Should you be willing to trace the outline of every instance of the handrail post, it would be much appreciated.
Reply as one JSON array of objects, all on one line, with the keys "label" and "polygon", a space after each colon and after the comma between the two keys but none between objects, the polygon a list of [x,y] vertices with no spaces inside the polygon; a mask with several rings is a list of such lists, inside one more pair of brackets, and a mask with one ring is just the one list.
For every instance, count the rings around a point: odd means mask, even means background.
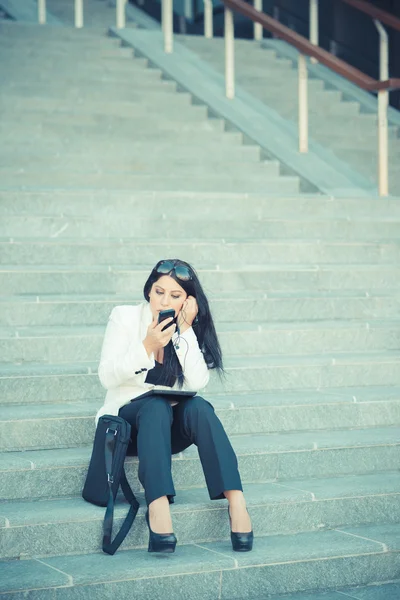
[{"label": "handrail post", "polygon": [[[316,46],[319,46],[319,0],[310,0],[309,5],[309,42]],[[315,58],[311,57],[311,62],[315,64],[315,63],[319,62]]]},{"label": "handrail post", "polygon": [[205,38],[209,39],[213,39],[213,5],[212,0],[204,0],[204,34]]},{"label": "handrail post", "polygon": [[[380,197],[389,195],[389,155],[388,132],[388,116],[389,94],[388,90],[378,90],[378,170],[379,192]],[[380,80],[386,81],[389,77],[388,35],[385,29],[379,21],[373,20],[378,31],[380,39]]]},{"label": "handrail post", "polygon": [[83,26],[83,0],[75,0],[75,27],[78,28],[82,28]]},{"label": "handrail post", "polygon": [[46,0],[38,0],[38,23],[41,24],[46,24]]},{"label": "handrail post", "polygon": [[126,20],[125,11],[126,1],[124,0],[116,0],[116,28],[120,29],[125,28],[126,24]]},{"label": "handrail post", "polygon": [[299,53],[298,58],[298,85],[299,107],[299,153],[308,153],[308,76],[306,55]]},{"label": "handrail post", "polygon": [[234,63],[234,22],[233,11],[230,9],[225,7],[224,16],[224,25],[225,47],[225,74],[226,96],[229,99],[233,99],[235,95],[235,86]]},{"label": "handrail post", "polygon": [[162,0],[162,23],[164,38],[164,52],[168,54],[173,53],[173,0]]},{"label": "handrail post", "polygon": [[[262,41],[263,37],[263,29],[261,24],[255,22],[254,25],[254,40],[258,41]],[[254,7],[256,11],[262,12],[263,8],[263,1],[261,0],[254,0]]]}]

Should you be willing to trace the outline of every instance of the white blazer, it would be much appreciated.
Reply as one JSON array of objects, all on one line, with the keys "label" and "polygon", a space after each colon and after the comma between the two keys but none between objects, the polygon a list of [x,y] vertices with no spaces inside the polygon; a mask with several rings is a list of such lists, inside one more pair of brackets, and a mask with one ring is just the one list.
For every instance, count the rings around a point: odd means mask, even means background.
[{"label": "white blazer", "polygon": [[[105,402],[96,415],[96,425],[100,416],[107,414],[117,415],[120,408],[128,403],[134,398],[151,389],[172,389],[160,386],[145,383],[147,372],[155,366],[154,354],[148,355],[143,344],[149,325],[152,321],[152,315],[149,303],[145,302],[138,305],[124,305],[115,307],[111,312],[104,337],[98,373],[101,384],[107,391]],[[174,346],[176,354],[183,370],[185,381],[182,389],[196,391],[206,386],[209,379],[209,372],[192,326],[179,336],[176,332],[172,338],[174,344],[179,338],[178,347]],[[175,383],[173,389],[180,389]]]}]

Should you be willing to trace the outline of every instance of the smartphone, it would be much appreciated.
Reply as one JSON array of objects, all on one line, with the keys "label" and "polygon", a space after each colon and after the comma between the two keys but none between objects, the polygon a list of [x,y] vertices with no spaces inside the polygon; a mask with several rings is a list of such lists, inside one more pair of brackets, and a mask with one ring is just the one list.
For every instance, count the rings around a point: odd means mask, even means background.
[{"label": "smartphone", "polygon": [[[160,311],[158,318],[158,323],[160,323],[165,320],[172,317],[175,317],[175,309],[167,309],[169,310]],[[163,331],[168,328],[175,323],[175,318],[174,319],[174,320],[167,324],[162,330]]]}]

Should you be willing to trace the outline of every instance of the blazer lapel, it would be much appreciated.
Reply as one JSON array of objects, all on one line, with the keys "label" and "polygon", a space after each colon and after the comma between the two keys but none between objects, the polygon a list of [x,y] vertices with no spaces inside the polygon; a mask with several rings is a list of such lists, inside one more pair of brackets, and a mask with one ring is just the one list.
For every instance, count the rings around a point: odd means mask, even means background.
[{"label": "blazer lapel", "polygon": [[141,318],[140,329],[140,336],[141,340],[144,340],[147,334],[147,330],[149,326],[153,319],[152,314],[150,307],[150,305],[147,301],[142,304]]}]

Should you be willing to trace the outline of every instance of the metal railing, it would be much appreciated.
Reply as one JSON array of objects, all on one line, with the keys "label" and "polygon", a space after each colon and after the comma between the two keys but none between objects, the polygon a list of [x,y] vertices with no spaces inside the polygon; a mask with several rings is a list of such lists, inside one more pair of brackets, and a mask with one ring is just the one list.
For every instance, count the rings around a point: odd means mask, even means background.
[{"label": "metal railing", "polygon": [[[234,11],[252,20],[254,24],[254,37],[258,40],[262,39],[262,29],[269,31],[273,36],[285,40],[299,51],[298,66],[298,128],[299,152],[308,153],[308,79],[307,56],[314,62],[319,62],[363,89],[378,93],[378,168],[379,194],[386,197],[389,192],[389,177],[388,166],[389,162],[388,139],[388,94],[391,89],[400,89],[400,79],[389,78],[387,56],[387,35],[381,23],[385,23],[400,30],[400,20],[374,7],[363,0],[341,0],[373,16],[380,36],[380,79],[376,80],[327,51],[318,46],[318,0],[309,0],[310,14],[310,41],[303,37],[260,10],[260,0],[254,0],[254,7],[242,0],[222,0],[225,7],[225,93],[227,98],[231,99],[235,98],[234,22]],[[172,18],[172,0],[162,0],[163,10],[163,26],[165,51],[172,52],[173,27]],[[212,37],[212,27],[209,22],[211,18],[208,6],[207,16],[205,13],[205,37]],[[169,16],[164,15],[165,10]],[[206,4],[209,0],[203,0]]]},{"label": "metal railing", "polygon": [[[312,44],[319,47],[319,0],[309,0],[309,39]],[[314,64],[318,61],[312,57],[311,60]]]},{"label": "metal railing", "polygon": [[208,39],[213,38],[213,5],[212,0],[203,0],[204,6],[204,36]]},{"label": "metal railing", "polygon": [[[126,25],[126,16],[125,11],[127,0],[116,0],[116,28],[124,28]],[[84,9],[83,0],[74,0],[74,26],[81,29],[84,25]],[[38,24],[46,24],[47,20],[47,13],[46,0],[37,0],[38,4]]]},{"label": "metal railing", "polygon": [[[340,0],[340,1],[365,14],[372,18],[377,29],[379,37],[379,78],[381,82],[389,81],[389,41],[387,32],[383,26],[382,23],[400,32],[400,19],[397,17],[363,0]],[[378,171],[379,189],[380,195],[385,196],[389,194],[389,153],[388,124],[387,113],[389,105],[389,88],[377,90],[378,96]],[[319,0],[310,0],[309,18],[310,24],[310,42],[318,46],[319,31],[318,22],[318,6]]]}]

